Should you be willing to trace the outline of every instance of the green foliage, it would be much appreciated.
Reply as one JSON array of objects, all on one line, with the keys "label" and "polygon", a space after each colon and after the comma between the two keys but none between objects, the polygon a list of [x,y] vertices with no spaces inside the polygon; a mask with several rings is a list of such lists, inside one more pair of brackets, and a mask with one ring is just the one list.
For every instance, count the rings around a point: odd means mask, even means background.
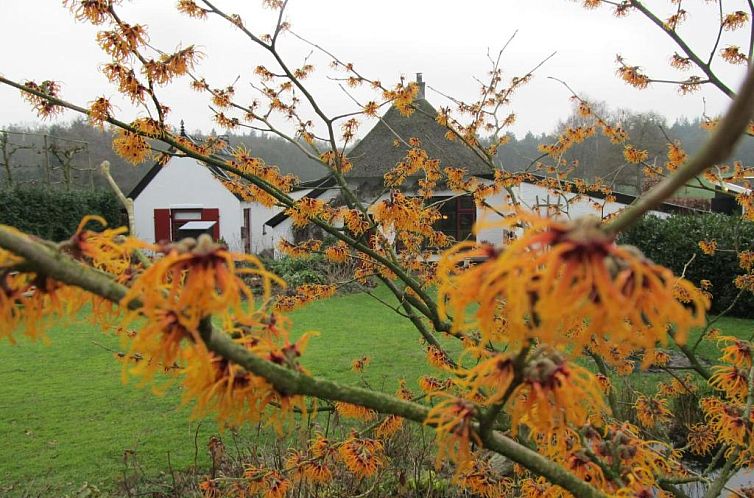
[{"label": "green foliage", "polygon": [[281,277],[288,284],[289,288],[294,288],[306,284],[325,284],[326,280],[323,274],[323,270],[327,265],[325,258],[320,255],[312,255],[311,257],[301,258],[296,258],[288,256],[284,256],[277,259],[272,259],[265,262],[265,266],[271,271]]},{"label": "green foliage", "polygon": [[51,240],[60,241],[70,237],[75,231],[82,218],[88,214],[100,215],[108,221],[109,226],[117,227],[121,225],[121,207],[114,195],[105,191],[79,191],[67,192],[38,188],[17,188],[0,191],[0,224],[11,225],[27,233]]},{"label": "green foliage", "polygon": [[[703,278],[709,280],[712,284],[713,299],[711,313],[718,313],[727,308],[734,300],[739,291],[733,284],[734,278],[744,272],[739,266],[736,251],[749,250],[754,249],[754,223],[745,221],[738,217],[719,214],[706,214],[691,216],[674,216],[664,220],[654,217],[646,217],[621,236],[621,242],[637,246],[648,257],[654,261],[670,268],[678,275],[682,274],[686,266],[685,277],[698,285]],[[740,316],[754,316],[754,294],[745,291],[731,311],[733,315]],[[704,240],[717,242],[718,251],[713,255],[705,255],[698,246],[698,242]],[[695,254],[693,261],[689,262]]]},{"label": "green foliage", "polygon": [[265,267],[285,280],[290,290],[305,284],[337,284],[340,293],[359,292],[365,287],[353,280],[354,262],[338,263],[331,262],[321,254],[313,254],[307,257],[297,257],[283,256],[277,259],[264,259]]}]

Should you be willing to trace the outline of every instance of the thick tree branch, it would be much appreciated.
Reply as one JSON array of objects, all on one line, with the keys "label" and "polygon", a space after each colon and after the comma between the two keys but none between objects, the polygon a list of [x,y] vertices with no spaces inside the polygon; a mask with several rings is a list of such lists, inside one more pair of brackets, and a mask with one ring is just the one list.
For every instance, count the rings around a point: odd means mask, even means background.
[{"label": "thick tree branch", "polygon": [[[263,359],[232,340],[230,336],[214,327],[209,326],[202,336],[208,349],[252,373],[268,380],[279,392],[291,395],[306,395],[329,401],[340,401],[356,404],[388,414],[393,414],[412,421],[423,423],[430,409],[421,404],[372,390],[340,384],[329,380],[309,376]],[[78,287],[116,303],[121,303],[129,289],[106,275],[89,268],[40,242],[7,227],[0,226],[0,246],[23,258],[36,271],[64,283]],[[507,457],[580,497],[601,498],[606,496],[554,462],[499,433],[495,432],[484,435],[483,440],[487,448]],[[143,305],[135,300],[125,304],[130,309],[138,309]]]}]

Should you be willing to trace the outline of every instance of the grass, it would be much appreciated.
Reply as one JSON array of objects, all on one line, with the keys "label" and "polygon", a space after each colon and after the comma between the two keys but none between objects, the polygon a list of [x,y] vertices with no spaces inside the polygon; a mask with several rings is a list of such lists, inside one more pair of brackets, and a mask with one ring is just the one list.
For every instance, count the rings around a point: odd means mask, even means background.
[{"label": "grass", "polygon": [[[21,340],[17,346],[0,345],[0,376],[2,383],[0,402],[0,437],[5,442],[0,449],[0,493],[21,489],[29,489],[46,496],[76,490],[85,482],[109,489],[122,468],[125,451],[134,451],[143,465],[153,469],[167,469],[167,456],[169,451],[173,465],[185,467],[193,462],[194,449],[193,438],[199,423],[189,421],[188,410],[176,409],[179,396],[175,391],[163,397],[156,397],[148,390],[122,385],[119,365],[109,352],[96,345],[93,341],[117,348],[117,338],[104,336],[88,324],[61,327],[50,334],[52,345],[32,344]],[[202,445],[212,428],[206,422],[199,431]],[[204,451],[199,451],[200,457],[204,461]]]},{"label": "grass", "polygon": [[[173,468],[184,469],[196,463],[207,468],[206,440],[218,430],[211,420],[190,420],[190,407],[180,408],[180,393],[176,388],[157,398],[148,388],[121,384],[121,366],[106,348],[118,350],[119,338],[101,333],[85,319],[76,324],[60,326],[48,334],[51,344],[32,343],[20,337],[16,346],[0,342],[0,442],[0,495],[21,495],[25,491],[46,496],[74,492],[86,482],[109,491],[124,472],[124,453],[134,454],[147,473],[168,472],[168,454]],[[419,375],[428,371],[416,331],[411,324],[369,296],[360,294],[337,297],[291,313],[294,338],[307,331],[320,331],[311,341],[302,362],[312,373],[350,384],[366,382],[373,387],[393,391],[397,386],[399,376],[415,382]],[[363,378],[351,372],[351,361],[365,354],[372,360]],[[377,289],[383,299],[388,299],[387,290]]]},{"label": "grass", "polygon": [[[723,317],[712,325],[712,328],[719,328],[723,335],[728,335],[740,338],[751,340],[754,335],[754,322],[750,319],[727,317]],[[702,341],[699,345],[696,354],[702,359],[712,362],[718,361],[719,351],[713,341]],[[700,331],[692,331],[687,342],[691,347],[696,343],[700,335]]]},{"label": "grass", "polygon": [[[0,342],[0,441],[0,495],[56,496],[74,492],[87,482],[105,490],[113,490],[124,470],[124,454],[135,455],[147,475],[169,471],[168,454],[173,469],[185,469],[195,464],[207,468],[206,441],[217,429],[211,420],[189,420],[190,408],[179,408],[180,393],[176,388],[158,398],[148,390],[121,384],[121,367],[106,348],[118,349],[118,338],[102,334],[87,322],[61,326],[49,334],[52,344],[48,346],[20,339],[16,346]],[[294,338],[309,330],[321,333],[310,341],[302,362],[312,373],[350,384],[368,383],[372,387],[392,392],[401,377],[414,384],[418,376],[428,371],[416,331],[409,322],[365,294],[354,294],[312,304],[291,314]],[[748,338],[754,330],[751,320],[724,318],[718,324],[724,333]],[[351,361],[365,354],[372,359],[363,378],[351,372]],[[701,356],[715,360],[715,344],[703,343],[699,350]],[[379,296],[388,300],[386,289],[377,289]]]},{"label": "grass", "polygon": [[[420,346],[420,336],[412,324],[366,294],[352,294],[314,303],[301,310],[294,311],[290,315],[294,324],[294,337],[307,330],[318,331],[320,336],[312,339],[302,359],[303,365],[316,375],[321,375],[342,382],[356,382],[358,378],[351,370],[351,361],[365,355],[369,356],[370,364],[362,377],[371,387],[392,391],[396,389],[400,378],[406,379],[414,387],[419,376],[430,372],[426,364],[424,351]],[[383,301],[391,302],[387,289],[379,288],[376,292]],[[445,341],[451,351],[459,345]]]}]

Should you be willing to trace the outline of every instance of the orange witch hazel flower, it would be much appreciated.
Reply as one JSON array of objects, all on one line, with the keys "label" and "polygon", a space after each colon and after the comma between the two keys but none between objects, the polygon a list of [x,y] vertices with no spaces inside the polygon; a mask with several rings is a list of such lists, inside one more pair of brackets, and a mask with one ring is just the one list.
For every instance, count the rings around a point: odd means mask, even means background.
[{"label": "orange witch hazel flower", "polygon": [[[33,340],[41,339],[46,340],[45,332],[53,323],[59,325],[61,320],[65,320],[75,314],[86,301],[87,294],[79,289],[71,286],[67,286],[45,275],[18,271],[16,265],[23,264],[23,259],[0,248],[0,340],[6,338],[12,343],[16,343],[13,334],[23,327],[25,336]],[[2,226],[3,230],[11,231],[18,235],[23,235],[14,227]]]},{"label": "orange witch hazel flower", "polygon": [[[199,342],[198,333],[182,325],[179,313],[171,310],[161,309],[156,309],[151,312],[149,322],[132,337],[124,337],[124,342],[128,340],[130,352],[146,355],[146,361],[140,362],[130,369],[131,373],[141,378],[143,383],[152,380],[156,371],[166,371],[179,364],[184,355],[183,349],[184,341]],[[123,379],[125,383],[129,369],[124,368],[123,373]]]},{"label": "orange witch hazel flower", "polygon": [[214,480],[210,479],[206,479],[199,483],[199,488],[202,494],[202,498],[219,498],[222,493],[218,482]]},{"label": "orange witch hazel flower", "polygon": [[710,427],[717,436],[718,442],[724,443],[734,446],[744,446],[749,432],[747,428],[754,420],[754,414],[750,414],[748,422],[744,416],[745,412],[743,405],[725,403],[717,397],[708,397],[701,400],[700,404],[705,414],[707,421],[707,426]]},{"label": "orange witch hazel flower", "polygon": [[442,350],[430,344],[427,348],[426,357],[429,364],[437,368],[445,370],[452,368],[453,363],[446,353]]},{"label": "orange witch hazel flower", "polygon": [[717,243],[715,240],[709,241],[703,240],[698,243],[699,247],[705,255],[713,255],[717,249]]},{"label": "orange witch hazel flower", "polygon": [[728,363],[740,368],[749,369],[752,365],[752,361],[753,347],[751,342],[731,336],[722,336],[718,338],[718,347],[720,347],[720,343],[728,344],[720,349],[723,354],[720,358],[722,362]]},{"label": "orange witch hazel flower", "polygon": [[398,432],[403,426],[403,420],[401,417],[394,415],[390,415],[384,419],[376,429],[376,433],[377,437],[381,439],[385,439],[390,437]]},{"label": "orange witch hazel flower", "polygon": [[471,443],[481,445],[481,441],[473,428],[473,424],[477,411],[475,405],[469,401],[451,394],[441,393],[433,393],[433,396],[446,398],[445,400],[435,405],[430,411],[423,424],[435,427],[436,434],[438,441],[438,449],[436,461],[438,466],[446,455],[458,464],[458,470],[472,460]]},{"label": "orange witch hazel flower", "polygon": [[687,437],[689,448],[692,453],[696,455],[705,455],[711,452],[715,445],[717,438],[712,428],[705,424],[699,423],[701,424],[695,424],[689,427],[689,431]]},{"label": "orange witch hazel flower", "polygon": [[22,309],[19,305],[27,289],[29,277],[22,276],[17,272],[12,270],[13,266],[21,262],[21,259],[4,250],[0,249],[0,338],[7,337],[13,344],[14,340],[12,335],[21,320],[21,313]]},{"label": "orange witch hazel flower", "polygon": [[337,286],[330,284],[305,284],[295,289],[290,291],[285,295],[278,297],[275,303],[275,309],[281,311],[290,311],[318,299],[325,299],[333,296],[337,291]]},{"label": "orange witch hazel flower", "polygon": [[360,438],[353,433],[340,447],[338,453],[341,460],[350,471],[360,477],[372,477],[385,463],[385,458],[383,454],[383,444],[379,440],[364,438]]},{"label": "orange witch hazel flower", "polygon": [[145,161],[151,153],[151,149],[146,139],[140,135],[126,130],[119,130],[117,135],[113,140],[113,148],[117,154],[132,164],[137,165]]},{"label": "orange witch hazel flower", "polygon": [[[254,307],[243,303],[244,298],[250,302],[254,301],[253,293],[241,277],[247,273],[262,277],[264,295],[269,296],[273,282],[284,287],[284,282],[264,269],[258,259],[251,255],[230,253],[221,245],[213,242],[209,236],[201,235],[198,240],[186,239],[162,248],[166,255],[155,261],[134,283],[122,302],[126,304],[134,299],[141,299],[144,305],[141,311],[148,316],[155,310],[172,310],[178,313],[180,321],[186,328],[196,330],[201,319],[214,313],[226,314],[231,313],[235,322],[241,325],[256,325],[259,319]],[[240,268],[237,263],[245,263],[248,267]]]},{"label": "orange witch hazel flower", "polygon": [[[267,273],[255,257],[230,253],[207,237],[200,237],[198,241],[189,239],[164,247],[165,255],[157,259],[137,277],[122,301],[124,305],[138,298],[144,306],[128,315],[127,321],[145,317],[147,322],[130,341],[130,350],[143,355],[145,359],[130,368],[124,368],[124,376],[128,371],[149,382],[158,370],[169,370],[182,367],[185,400],[197,400],[195,413],[217,412],[220,420],[236,424],[249,420],[257,420],[262,409],[273,401],[288,413],[301,401],[298,397],[286,397],[276,392],[263,379],[255,377],[237,365],[231,365],[209,352],[200,336],[200,322],[215,313],[222,320],[224,329],[231,331],[234,340],[255,354],[290,368],[299,369],[296,359],[303,352],[308,334],[295,344],[288,344],[285,326],[276,313],[269,313],[254,306],[254,294],[241,277],[248,273],[261,276],[264,294],[263,300],[269,297],[272,283],[278,279]],[[237,268],[239,261],[249,267]],[[281,422],[279,417],[271,420],[273,424]],[[277,346],[281,340],[285,340],[285,346]]]},{"label": "orange witch hazel flower", "polygon": [[186,351],[186,367],[183,372],[184,376],[184,387],[183,402],[195,401],[193,416],[200,416],[210,412],[216,412],[220,423],[238,425],[248,421],[255,422],[259,420],[265,407],[274,394],[273,388],[263,379],[248,373],[241,367],[198,347]]},{"label": "orange witch hazel flower", "polygon": [[132,264],[131,257],[135,249],[146,248],[147,244],[134,238],[125,236],[128,230],[125,226],[112,229],[105,229],[100,232],[86,230],[85,227],[91,222],[97,223],[103,227],[107,227],[107,223],[104,218],[94,215],[87,215],[82,220],[73,236],[63,244],[64,249],[77,259],[86,261],[96,268],[117,276],[119,282],[128,277],[128,269]]},{"label": "orange witch hazel flower", "polygon": [[[297,395],[287,395],[279,392],[266,380],[247,371],[242,367],[206,350],[200,343],[196,347],[183,350],[185,362],[183,385],[184,389],[183,402],[195,401],[193,415],[202,416],[208,413],[215,413],[220,424],[238,426],[248,422],[256,422],[263,419],[276,430],[279,435],[283,432],[283,425],[289,421],[295,410],[306,415],[308,411],[305,398]],[[236,339],[235,341],[262,357],[264,350],[271,350],[267,356],[270,361],[303,372],[304,370],[295,360],[305,348],[306,337],[295,344],[291,344],[278,348],[264,340],[255,337]],[[274,416],[265,417],[265,409],[271,406],[278,408]]]},{"label": "orange witch hazel flower", "polygon": [[508,390],[514,378],[514,363],[513,358],[507,355],[498,354],[481,361],[473,368],[468,371],[462,383],[471,387],[470,394],[473,396],[483,391],[487,392],[486,403],[489,404],[499,402]]},{"label": "orange witch hazel flower", "polygon": [[709,385],[724,392],[728,398],[743,402],[746,398],[749,392],[749,371],[735,366],[714,366],[713,373],[709,380]]},{"label": "orange witch hazel flower", "polygon": [[640,424],[646,428],[652,428],[659,424],[663,424],[672,420],[673,415],[667,407],[667,403],[665,399],[654,397],[647,397],[641,394],[637,399],[635,403],[636,414]]},{"label": "orange witch hazel flower", "polygon": [[253,493],[258,493],[266,498],[284,498],[292,483],[279,472],[275,470],[255,467],[250,465],[245,468],[244,475],[249,490]]},{"label": "orange witch hazel flower", "polygon": [[593,417],[608,411],[604,402],[600,386],[592,373],[574,363],[566,362],[562,355],[549,348],[542,348],[534,353],[523,372],[523,383],[511,394],[512,401],[506,409],[511,415],[511,424],[515,432],[520,423],[542,433],[549,433],[567,423],[575,424],[579,426],[584,425]]},{"label": "orange witch hazel flower", "polygon": [[83,303],[84,293],[75,288],[66,286],[48,277],[31,273],[20,273],[10,268],[3,268],[2,260],[4,251],[0,250],[0,339],[7,338],[11,344],[16,343],[13,335],[19,327],[24,327],[24,335],[33,340],[46,339],[45,332],[52,325],[53,319],[64,319],[77,311]]},{"label": "orange witch hazel flower", "polygon": [[322,457],[308,458],[306,453],[298,450],[291,450],[291,451],[285,462],[285,471],[291,478],[295,482],[307,481],[313,483],[326,483],[332,479],[332,471],[327,463]]},{"label": "orange witch hazel flower", "polygon": [[[562,221],[520,214],[514,219],[505,220],[504,226],[509,227],[523,219],[530,225],[523,235],[506,247],[499,248],[486,244],[462,243],[444,254],[438,265],[440,311],[446,316],[452,312],[454,330],[479,328],[485,340],[522,344],[532,338],[554,345],[585,347],[594,336],[651,351],[657,342],[666,340],[669,326],[674,326],[677,339],[683,342],[690,327],[703,324],[705,311],[709,305],[707,298],[690,282],[674,276],[671,271],[650,261],[634,247],[617,245],[613,237],[601,229],[599,219],[591,217]],[[465,269],[463,263],[473,258],[485,258],[483,262]],[[472,319],[467,318],[467,309],[478,303]],[[684,303],[676,298],[679,288],[685,296]]]},{"label": "orange witch hazel flower", "polygon": [[453,482],[460,487],[473,492],[475,496],[479,496],[485,498],[495,498],[508,496],[512,488],[513,481],[506,478],[498,478],[488,462],[483,462],[478,454],[472,465],[460,472],[453,478]]},{"label": "orange witch hazel flower", "polygon": [[377,415],[375,411],[362,406],[344,402],[335,402],[335,408],[338,414],[342,417],[365,421],[370,421],[375,419]]}]

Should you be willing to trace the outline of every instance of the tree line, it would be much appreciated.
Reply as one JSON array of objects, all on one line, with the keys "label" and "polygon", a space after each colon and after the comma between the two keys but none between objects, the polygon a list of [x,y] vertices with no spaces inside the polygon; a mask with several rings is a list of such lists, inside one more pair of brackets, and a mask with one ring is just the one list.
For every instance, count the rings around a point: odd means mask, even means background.
[{"label": "tree line", "polygon": [[[135,167],[116,154],[112,147],[113,131],[108,129],[101,130],[91,126],[82,118],[69,123],[49,125],[11,125],[0,129],[0,186],[6,187],[14,185],[45,185],[66,189],[77,188],[109,189],[104,179],[97,174],[90,175],[89,168],[95,169],[104,160],[109,161],[111,174],[122,190],[127,193],[134,187],[155,163],[149,160]],[[304,181],[323,176],[326,170],[318,163],[306,157],[293,145],[278,137],[252,132],[248,134],[225,135],[232,146],[242,145],[269,164],[278,166],[284,174],[294,174]],[[199,141],[216,132],[212,129],[208,134],[197,129],[189,135]],[[70,173],[71,177],[67,179],[65,173]]]},{"label": "tree line", "polygon": [[[638,113],[628,110],[610,110],[606,104],[589,102],[604,121],[619,124],[629,134],[631,145],[648,152],[647,162],[662,169],[665,162],[669,143],[679,143],[690,157],[697,152],[709,137],[710,131],[703,126],[707,118],[679,119],[670,123],[666,117],[653,112]],[[615,187],[616,191],[633,194],[646,188],[642,181],[646,179],[639,166],[627,163],[623,154],[625,144],[614,144],[603,134],[597,134],[583,142],[573,145],[564,158],[570,162],[571,178],[580,178],[591,182],[600,179]],[[575,109],[570,116],[558,124],[554,133],[536,135],[531,132],[519,139],[511,135],[508,144],[500,148],[497,157],[499,165],[509,171],[537,170],[537,161],[542,155],[538,148],[540,144],[548,144],[557,141],[557,137],[568,128],[583,125],[583,120]],[[754,142],[741,140],[731,157],[731,161],[740,161],[745,165],[754,165]],[[692,197],[705,196],[704,191],[687,188],[676,195]]]},{"label": "tree line", "polygon": [[[112,132],[91,127],[83,118],[66,124],[44,125],[9,125],[0,134],[0,185],[25,184],[58,184],[70,190],[71,183],[76,187],[108,188],[104,180],[89,170],[105,159],[111,163],[111,174],[125,192],[130,191],[147,172],[153,163],[149,162],[134,167],[112,150]],[[695,153],[709,135],[701,118],[676,120],[671,124],[665,117],[653,112],[638,113],[628,110],[611,110],[605,103],[596,103],[595,108],[606,121],[618,123],[629,133],[632,145],[648,151],[648,163],[663,166],[668,143],[678,141],[689,155]],[[604,135],[598,134],[570,149],[566,157],[572,170],[569,177],[592,181],[602,179],[624,193],[635,193],[641,189],[643,176],[638,166],[627,163],[623,155],[624,145],[611,143]],[[327,173],[323,166],[307,157],[295,146],[280,138],[252,130],[249,134],[225,134],[232,147],[242,145],[269,164],[278,166],[283,174],[294,174],[304,181],[315,179]],[[538,146],[557,141],[557,137],[569,127],[580,126],[582,119],[575,110],[572,114],[558,124],[553,132],[537,134],[529,132],[519,139],[511,133],[507,144],[498,150],[497,163],[508,171],[539,171],[537,164],[542,155]],[[732,157],[746,165],[754,164],[754,142],[742,141]],[[200,140],[216,133],[196,130],[189,135]],[[698,190],[688,189],[679,195],[691,196],[705,195]]]}]

